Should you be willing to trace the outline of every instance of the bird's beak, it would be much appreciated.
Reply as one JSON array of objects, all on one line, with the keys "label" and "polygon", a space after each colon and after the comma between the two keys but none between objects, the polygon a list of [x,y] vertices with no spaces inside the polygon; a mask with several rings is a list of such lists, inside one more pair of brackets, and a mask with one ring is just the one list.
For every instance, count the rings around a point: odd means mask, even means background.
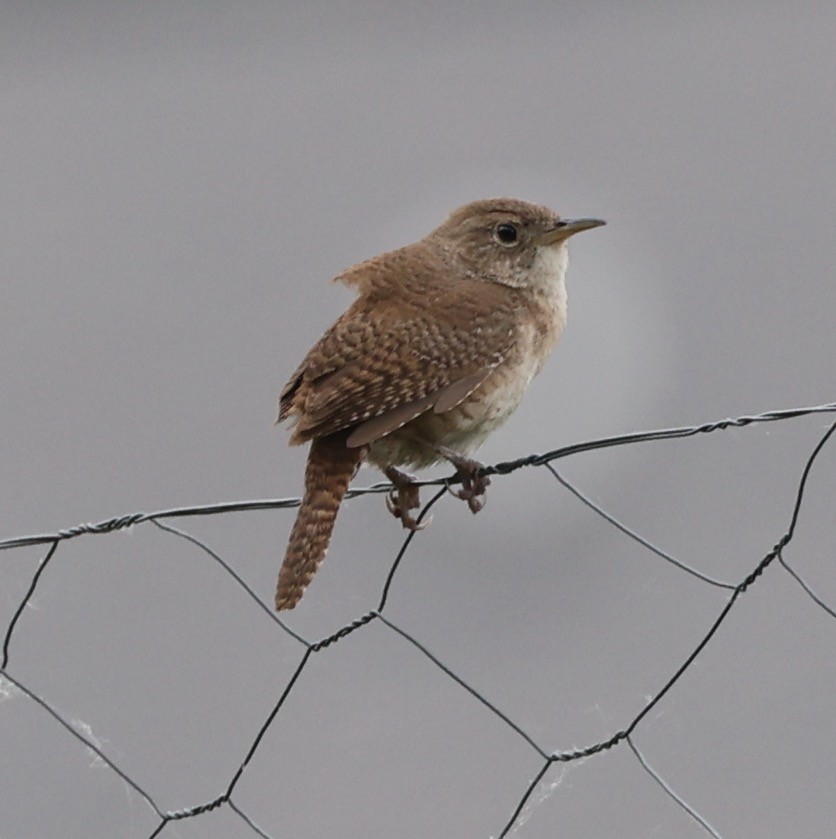
[{"label": "bird's beak", "polygon": [[566,219],[558,221],[554,228],[541,235],[537,241],[537,244],[546,246],[561,243],[576,233],[595,228],[607,224],[604,220],[592,218],[581,218],[579,219]]}]

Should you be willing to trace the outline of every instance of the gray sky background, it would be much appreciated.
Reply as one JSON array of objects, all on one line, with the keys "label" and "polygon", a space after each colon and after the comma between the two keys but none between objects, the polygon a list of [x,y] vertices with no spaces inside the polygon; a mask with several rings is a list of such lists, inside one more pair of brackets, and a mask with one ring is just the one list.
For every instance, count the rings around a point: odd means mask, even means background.
[{"label": "gray sky background", "polygon": [[[422,236],[462,202],[511,194],[610,223],[572,242],[569,327],[518,413],[479,453],[491,463],[595,437],[833,400],[836,166],[836,5],[825,3],[362,3],[4,3],[0,11],[0,272],[2,537],[45,532],[144,509],[299,494],[304,458],[273,425],[276,394],[304,352],[351,299],[327,280],[351,263]],[[548,749],[568,750],[605,739],[627,724],[700,642],[728,595],[672,568],[586,510],[543,469],[494,479],[486,509],[475,518],[456,499],[442,499],[399,570],[386,613]],[[222,793],[301,658],[302,649],[259,611],[205,554],[146,524],[127,533],[76,539],[61,545],[15,635],[9,671],[81,727],[167,810],[205,802]],[[542,761],[521,740],[393,632],[374,623],[313,658],[236,789],[235,801],[276,837],[488,837],[499,832]],[[832,830],[836,625],[777,564],[743,597],[710,645],[634,736],[648,760],[724,837],[820,837]],[[639,532],[703,571],[736,583],[785,532],[803,464],[830,421],[821,417],[580,456],[560,463],[561,473]],[[146,804],[24,695],[0,701],[0,837],[148,837],[158,822]],[[624,746],[548,773],[512,837],[702,837],[706,833],[663,793]],[[323,637],[373,606],[403,536],[377,496],[346,504],[327,561],[289,625],[309,639]],[[293,513],[285,509],[179,522],[212,546],[269,603]],[[821,452],[787,559],[831,606],[836,605],[834,498],[836,443]],[[45,551],[28,549],[0,553],[0,625],[6,627]],[[165,827],[164,838],[254,836],[228,808]]]}]

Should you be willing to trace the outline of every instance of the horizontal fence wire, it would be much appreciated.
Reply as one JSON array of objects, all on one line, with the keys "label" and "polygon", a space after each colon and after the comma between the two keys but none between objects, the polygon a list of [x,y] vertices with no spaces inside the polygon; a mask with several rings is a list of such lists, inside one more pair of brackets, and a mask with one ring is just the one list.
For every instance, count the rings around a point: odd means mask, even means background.
[{"label": "horizontal fence wire", "polygon": [[[625,744],[640,766],[706,834],[718,838],[721,834],[656,772],[638,749],[632,735],[701,654],[739,600],[776,559],[816,606],[835,619],[836,613],[788,563],[783,553],[795,534],[809,476],[817,458],[836,430],[836,419],[830,423],[803,464],[796,487],[795,500],[780,537],[739,582],[719,580],[671,556],[608,513],[563,477],[554,464],[568,457],[596,450],[691,437],[728,429],[789,420],[816,414],[836,415],[836,401],[815,406],[774,411],[682,427],[631,433],[587,441],[481,468],[482,475],[503,476],[527,467],[545,467],[562,486],[623,534],[667,563],[711,586],[728,591],[728,599],[709,628],[667,680],[653,691],[643,708],[627,724],[603,740],[578,748],[558,751],[542,743],[454,671],[417,638],[384,614],[389,591],[399,566],[418,531],[409,531],[391,564],[377,605],[320,640],[307,639],[295,630],[255,593],[228,562],[201,540],[173,525],[170,521],[235,512],[292,508],[300,505],[300,498],[241,501],[140,512],[76,526],[50,533],[16,537],[0,541],[0,551],[41,545],[47,548],[3,634],[0,668],[0,698],[15,688],[84,747],[90,750],[144,800],[159,820],[150,837],[160,836],[168,825],[225,806],[259,837],[278,836],[260,825],[233,799],[236,787],[312,656],[369,624],[377,623],[404,640],[520,738],[542,761],[539,771],[522,786],[504,824],[498,826],[498,838],[507,837],[519,822],[533,793],[554,765],[583,760]],[[208,801],[176,810],[164,810],[142,783],[120,767],[118,759],[58,711],[47,698],[31,689],[12,669],[14,634],[62,542],[84,536],[105,534],[150,522],[160,530],[193,543],[222,568],[227,577],[244,591],[255,607],[266,613],[279,629],[300,645],[302,657],[265,719],[254,733],[241,762],[222,793]],[[419,524],[456,481],[456,477],[417,482],[436,490],[418,516]],[[389,493],[393,485],[379,482],[369,487],[349,489],[347,499],[369,494]]]}]

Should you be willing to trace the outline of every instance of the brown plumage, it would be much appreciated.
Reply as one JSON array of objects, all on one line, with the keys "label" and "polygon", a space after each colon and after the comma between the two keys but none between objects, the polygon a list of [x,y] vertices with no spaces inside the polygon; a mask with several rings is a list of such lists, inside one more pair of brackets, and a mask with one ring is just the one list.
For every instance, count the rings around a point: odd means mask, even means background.
[{"label": "brown plumage", "polygon": [[466,457],[517,407],[529,383],[552,350],[566,321],[565,241],[575,233],[604,223],[593,219],[566,221],[549,209],[513,199],[491,199],[461,207],[425,239],[354,266],[335,279],[356,289],[359,297],[313,347],[280,393],[279,419],[295,419],[291,445],[312,441],[306,473],[305,492],[280,574],[275,606],[278,610],[294,607],[323,559],[343,494],[364,457],[379,466],[397,483],[389,506],[407,528],[417,526],[408,511],[417,505],[417,492],[396,466],[424,467],[445,460],[453,462],[464,482],[463,496],[475,513],[480,508],[487,480],[472,479],[478,465]]},{"label": "brown plumage", "polygon": [[324,558],[342,499],[365,454],[365,447],[346,447],[347,431],[338,431],[332,434],[314,439],[308,457],[305,478],[305,490],[300,510],[291,533],[286,557],[280,572],[276,597],[276,610],[292,609],[302,596],[307,586]]}]

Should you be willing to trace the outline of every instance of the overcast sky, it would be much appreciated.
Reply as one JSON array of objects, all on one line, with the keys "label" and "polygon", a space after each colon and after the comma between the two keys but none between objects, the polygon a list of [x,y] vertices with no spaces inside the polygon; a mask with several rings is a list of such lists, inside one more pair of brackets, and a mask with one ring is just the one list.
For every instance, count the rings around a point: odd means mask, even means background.
[{"label": "overcast sky", "polygon": [[[504,194],[548,204],[565,215],[605,217],[609,225],[571,241],[568,330],[518,412],[479,452],[489,464],[592,438],[834,400],[836,165],[836,5],[825,3],[196,3],[6,2],[0,12],[0,189],[1,539],[172,506],[299,495],[305,456],[274,423],[276,394],[305,352],[352,298],[328,280],[351,263],[421,237],[459,204]],[[589,512],[542,468],[495,479],[480,516],[444,497],[398,571],[386,613],[547,749],[568,750],[606,739],[629,723],[704,637],[729,595],[678,571]],[[166,810],[207,802],[223,792],[304,653],[196,546],[148,525],[62,543],[16,630],[8,670],[94,741]],[[543,761],[531,748],[399,636],[376,621],[311,659],[237,787],[235,801],[272,837],[496,837]],[[742,599],[696,663],[635,732],[635,743],[668,783],[725,837],[820,837],[832,829],[836,624],[777,563]],[[830,421],[821,417],[578,456],[560,463],[561,474],[643,535],[707,574],[738,583],[786,530],[803,465]],[[0,701],[0,836],[150,836],[159,821],[148,805],[26,696]],[[548,772],[513,838],[702,836],[708,835],[664,794],[624,744],[605,754]],[[325,566],[287,625],[313,641],[374,607],[403,535],[377,495],[346,503]],[[294,512],[281,510],[179,521],[223,557],[268,604]],[[833,514],[836,442],[821,453],[787,559],[831,607],[836,605]],[[45,550],[31,548],[0,552],[0,627],[8,625]],[[228,808],[165,827],[162,837],[248,837],[256,835]]]}]

